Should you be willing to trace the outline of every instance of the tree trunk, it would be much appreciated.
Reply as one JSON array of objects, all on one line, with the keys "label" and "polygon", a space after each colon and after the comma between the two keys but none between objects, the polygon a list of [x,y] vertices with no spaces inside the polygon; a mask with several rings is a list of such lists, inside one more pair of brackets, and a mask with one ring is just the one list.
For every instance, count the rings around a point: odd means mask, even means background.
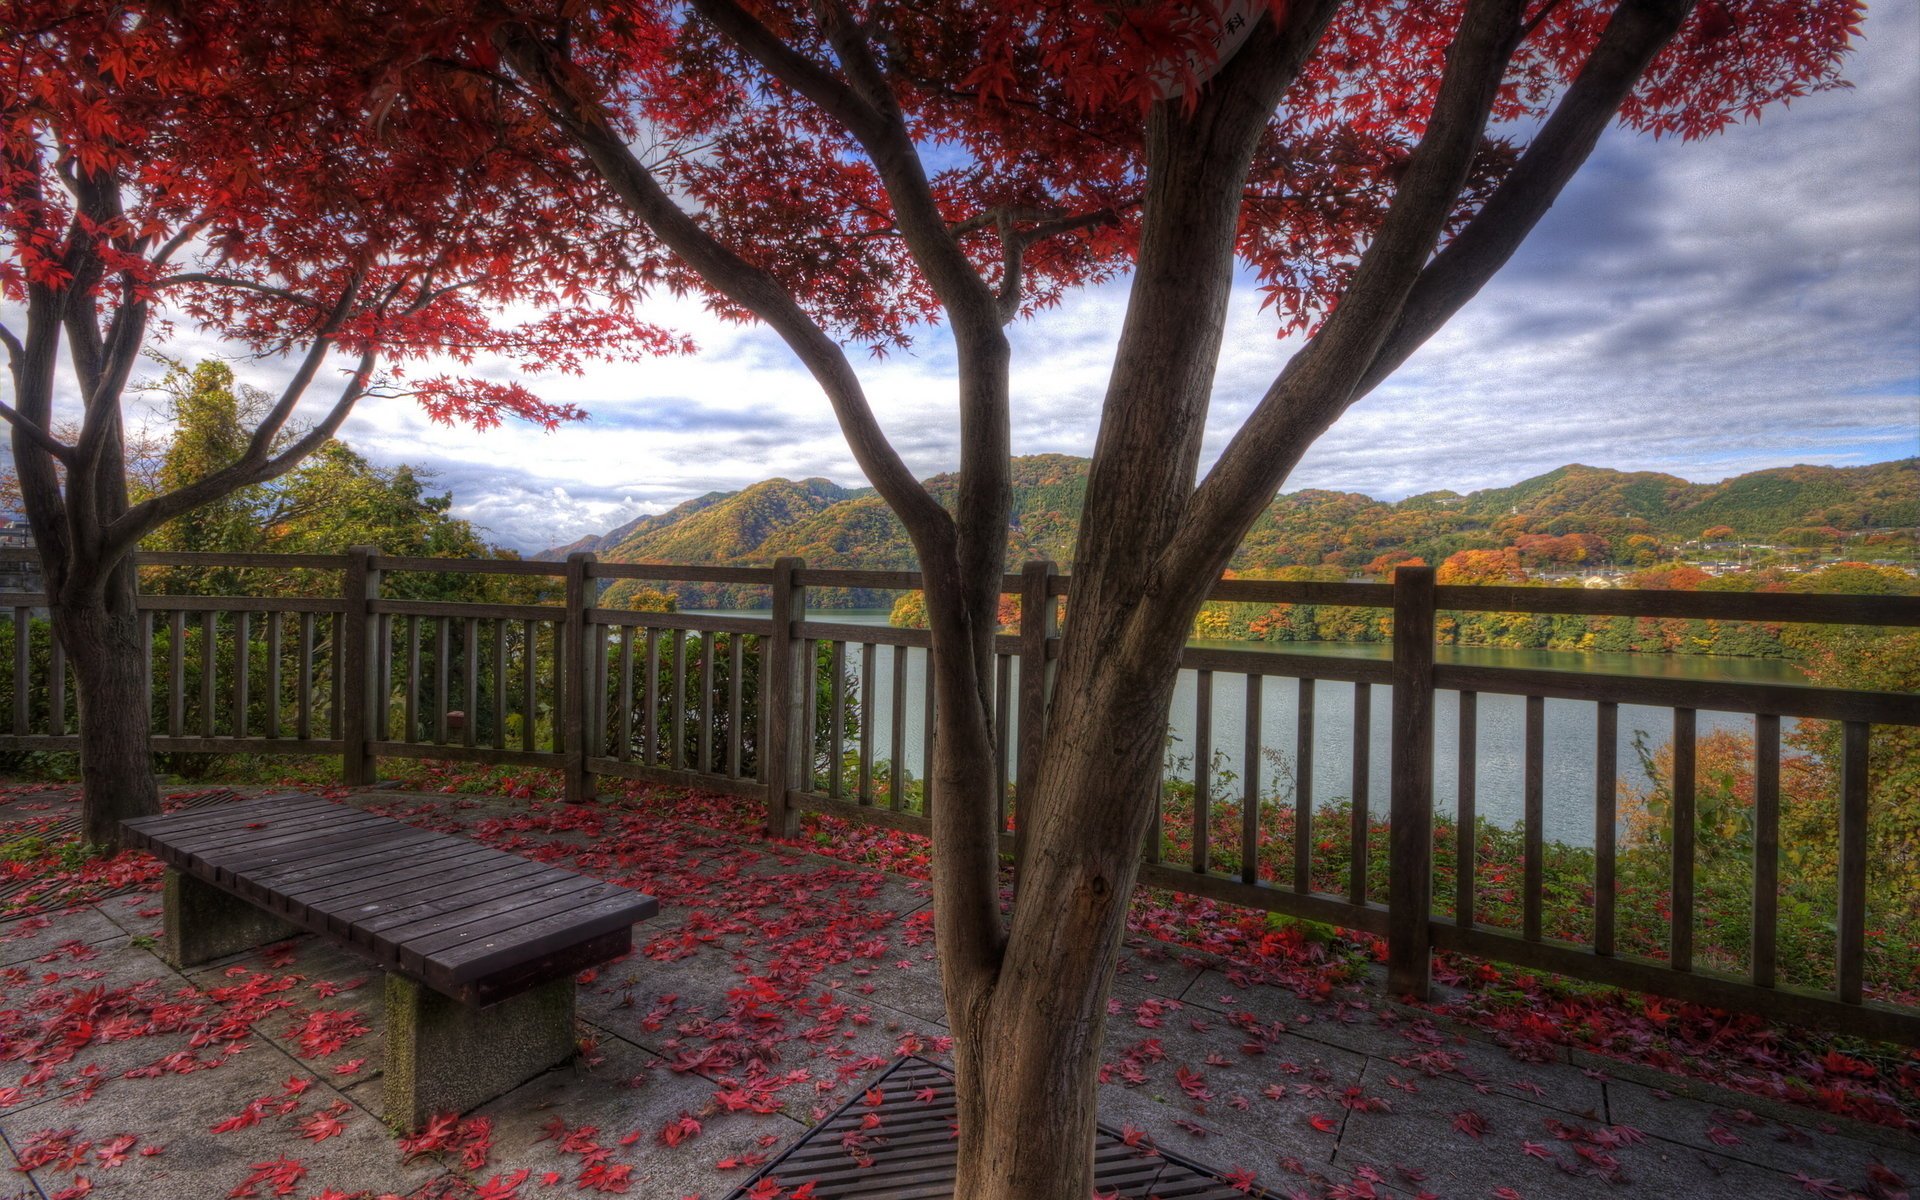
[{"label": "tree trunk", "polygon": [[120,820],[159,813],[159,795],[150,752],[149,735],[150,708],[141,622],[136,603],[135,577],[130,563],[121,563],[100,593],[69,602],[56,594],[50,599],[53,630],[74,670],[80,718],[80,764],[83,792],[82,839],[85,843],[117,848],[121,845]]},{"label": "tree trunk", "polygon": [[[1166,647],[1137,627],[1094,654],[1079,656],[1057,679],[1037,786],[1021,811],[1032,823],[1008,945],[987,1002],[949,1006],[960,1104],[958,1196],[988,1200],[1083,1200],[1092,1193],[1092,1147],[1098,1107],[1098,1077],[1108,1000],[1163,755],[1166,707],[1177,676],[1179,640]],[[1098,613],[1075,612],[1098,626]]]}]

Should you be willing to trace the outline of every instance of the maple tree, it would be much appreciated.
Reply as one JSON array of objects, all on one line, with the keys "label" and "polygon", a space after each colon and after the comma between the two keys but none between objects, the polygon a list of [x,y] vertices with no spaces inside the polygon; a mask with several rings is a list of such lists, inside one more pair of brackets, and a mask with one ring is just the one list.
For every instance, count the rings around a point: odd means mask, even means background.
[{"label": "maple tree", "polygon": [[[550,155],[517,152],[526,117],[488,102],[491,135],[449,147],[431,136],[439,118],[392,100],[371,116],[367,90],[325,70],[327,47],[256,36],[244,5],[152,6],[7,0],[0,20],[0,304],[13,393],[0,412],[10,427],[19,494],[42,561],[52,625],[73,667],[80,706],[86,841],[115,846],[120,818],[158,811],[148,750],[142,636],[130,553],[146,534],[167,522],[285,474],[326,443],[363,398],[412,395],[434,419],[486,427],[514,417],[549,427],[584,414],[540,399],[522,384],[431,371],[485,353],[505,355],[527,369],[577,369],[584,355],[628,356],[680,348],[679,340],[631,315],[631,285],[642,273],[615,229],[602,236],[552,203],[551,185],[572,171]],[[232,456],[164,477],[155,491],[130,495],[123,401],[142,355],[181,325],[289,365],[288,383],[259,406]],[[323,373],[340,375],[333,395],[301,406]],[[535,320],[511,321],[502,311],[519,302],[539,310]],[[406,378],[399,364],[427,363],[420,378]],[[228,69],[242,55],[260,69]]]},{"label": "maple tree", "polygon": [[[1835,80],[1862,13],[1855,0],[1464,0],[1414,5],[1307,0],[1268,4],[1003,2],[884,5],[845,0],[637,0],[600,6],[506,0],[472,11],[387,3],[295,17],[385,63],[378,87],[405,95],[454,96],[490,87],[537,104],[574,160],[591,166],[669,282],[777,333],[821,386],[864,473],[906,527],[923,574],[939,722],[931,819],[943,986],[956,1044],[960,1195],[1083,1200],[1089,1191],[1096,1072],[1111,973],[1157,781],[1164,715],[1187,630],[1236,546],[1314,439],[1412,354],[1510,258],[1616,118],[1650,134],[1695,138]],[[992,699],[1009,490],[1010,322],[1057,302],[1068,289],[1130,274],[1130,290],[1090,470],[1058,673],[1032,790],[1019,798],[1025,857],[1010,919],[999,908]],[[954,344],[961,470],[945,505],[909,472],[872,409],[850,348],[897,349],[938,318]],[[1255,276],[1285,331],[1305,336],[1203,479],[1197,469],[1229,292],[1241,270]]]}]

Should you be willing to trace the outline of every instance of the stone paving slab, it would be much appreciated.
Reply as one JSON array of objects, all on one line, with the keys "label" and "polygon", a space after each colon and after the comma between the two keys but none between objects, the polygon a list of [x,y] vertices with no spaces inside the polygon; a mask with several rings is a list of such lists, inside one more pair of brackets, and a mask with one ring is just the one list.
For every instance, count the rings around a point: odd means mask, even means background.
[{"label": "stone paving slab", "polygon": [[101,943],[124,942],[129,936],[125,930],[91,904],[55,914],[37,914],[0,923],[0,967],[15,965],[31,965],[43,956],[51,956],[55,961],[72,957],[59,952],[59,947],[73,943],[98,947]]},{"label": "stone paving slab", "polygon": [[1816,1177],[1855,1180],[1867,1162],[1876,1160],[1893,1169],[1912,1185],[1920,1186],[1920,1138],[1903,1150],[1849,1137],[1837,1126],[1814,1118],[1796,1123],[1767,1119],[1745,1105],[1705,1105],[1630,1081],[1610,1081],[1606,1086],[1610,1119],[1642,1128],[1662,1140],[1712,1154],[1789,1173],[1797,1171]]},{"label": "stone paving slab", "polygon": [[[0,1117],[0,1130],[16,1148],[47,1130],[75,1130],[71,1141],[91,1141],[96,1147],[86,1166],[74,1171],[48,1166],[33,1172],[32,1180],[48,1194],[73,1185],[78,1175],[93,1180],[89,1200],[203,1200],[226,1195],[253,1174],[257,1164],[292,1157],[305,1168],[296,1194],[313,1195],[329,1187],[351,1194],[359,1191],[412,1190],[445,1172],[436,1160],[401,1166],[385,1129],[363,1114],[349,1115],[338,1135],[315,1143],[294,1137],[295,1122],[346,1098],[276,1047],[262,1044],[225,1060],[217,1069],[182,1077],[121,1080],[81,1107],[45,1106]],[[293,1113],[271,1115],[249,1127],[214,1134],[213,1127],[243,1112],[251,1099],[287,1097],[289,1080],[302,1084]],[[129,1133],[139,1138],[119,1167],[107,1167],[101,1161],[99,1147]],[[157,1154],[141,1155],[140,1147],[159,1147]]]},{"label": "stone paving slab", "polygon": [[159,940],[164,936],[164,911],[159,891],[147,892],[137,891],[100,899],[92,907],[130,936]]},{"label": "stone paving slab", "polygon": [[[558,1171],[567,1182],[578,1181],[584,1157],[569,1152],[565,1132],[592,1126],[590,1141],[611,1149],[610,1165],[626,1168],[633,1196],[672,1198],[700,1194],[718,1199],[730,1189],[730,1179],[750,1174],[745,1168],[729,1174],[714,1165],[723,1160],[766,1152],[799,1136],[806,1126],[785,1117],[754,1114],[707,1114],[715,1086],[710,1079],[668,1070],[663,1059],[616,1039],[602,1047],[602,1061],[590,1068],[578,1063],[555,1069],[475,1111],[492,1121],[495,1162],[530,1168],[536,1181],[549,1171]],[[660,1154],[661,1131],[684,1116],[697,1121],[697,1153]]]}]

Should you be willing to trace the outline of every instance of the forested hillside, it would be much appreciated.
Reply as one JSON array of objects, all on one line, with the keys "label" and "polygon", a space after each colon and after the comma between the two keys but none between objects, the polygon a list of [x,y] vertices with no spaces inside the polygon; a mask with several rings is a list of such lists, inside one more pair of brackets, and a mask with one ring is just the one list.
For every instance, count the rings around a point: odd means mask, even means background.
[{"label": "forested hillside", "polygon": [[[1253,573],[1306,565],[1379,575],[1412,558],[1437,564],[1463,551],[1494,551],[1515,569],[1538,572],[1647,567],[1670,558],[1679,547],[1736,546],[1741,557],[1911,559],[1920,512],[1920,458],[1852,468],[1800,466],[1755,472],[1712,484],[1695,484],[1671,475],[1570,465],[1507,487],[1466,494],[1440,491],[1388,503],[1355,493],[1309,490],[1280,495],[1250,532],[1232,566]],[[819,567],[911,569],[916,565],[903,529],[870,489],[846,489],[823,479],[773,479],[734,493],[711,493],[543,556],[587,548],[608,561],[760,566],[790,554]],[[1009,564],[1039,558],[1068,562],[1085,487],[1086,460],[1062,454],[1015,458],[1013,515],[1008,533]],[[752,607],[766,602],[756,589],[688,583],[673,588],[682,607]],[[891,594],[846,593],[815,598],[823,606],[885,606]],[[945,474],[927,481],[937,497],[949,496],[955,479]]]}]

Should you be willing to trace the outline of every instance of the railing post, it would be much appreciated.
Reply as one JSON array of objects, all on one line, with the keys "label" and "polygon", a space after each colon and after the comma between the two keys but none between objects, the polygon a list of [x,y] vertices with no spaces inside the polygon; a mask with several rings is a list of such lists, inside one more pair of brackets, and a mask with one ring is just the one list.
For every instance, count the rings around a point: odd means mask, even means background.
[{"label": "railing post", "polygon": [[1020,613],[1019,688],[1017,706],[1017,746],[1014,818],[1015,882],[1024,864],[1029,826],[1027,805],[1034,793],[1044,739],[1046,714],[1049,691],[1048,642],[1056,634],[1056,605],[1047,590],[1056,568],[1051,561],[1026,562],[1021,572]]},{"label": "railing post", "polygon": [[368,786],[376,782],[376,760],[371,748],[374,714],[386,700],[376,694],[376,638],[371,631],[377,622],[369,607],[380,595],[380,572],[371,567],[371,559],[380,552],[376,547],[354,546],[345,552],[339,646],[336,650],[339,673],[335,703],[341,707],[342,779],[348,786]]},{"label": "railing post", "polygon": [[768,837],[798,837],[800,812],[787,802],[794,780],[805,777],[806,760],[811,754],[811,730],[805,729],[806,689],[811,686],[811,670],[803,669],[804,639],[794,637],[794,624],[805,617],[805,589],[797,581],[797,573],[805,566],[802,558],[788,557],[774,561],[769,637],[765,652],[760,690],[764,736],[760,765],[765,791]]},{"label": "railing post", "polygon": [[589,689],[597,675],[587,664],[587,609],[593,605],[595,586],[587,574],[588,565],[596,560],[593,552],[579,551],[567,555],[563,620],[559,670],[562,713],[562,742],[565,802],[582,804],[594,798],[593,778],[587,768],[587,715],[592,709]]},{"label": "railing post", "polygon": [[1435,593],[1433,568],[1401,566],[1394,574],[1389,907],[1388,922],[1388,987],[1391,994],[1425,1000],[1430,986],[1432,879],[1434,676]]}]

